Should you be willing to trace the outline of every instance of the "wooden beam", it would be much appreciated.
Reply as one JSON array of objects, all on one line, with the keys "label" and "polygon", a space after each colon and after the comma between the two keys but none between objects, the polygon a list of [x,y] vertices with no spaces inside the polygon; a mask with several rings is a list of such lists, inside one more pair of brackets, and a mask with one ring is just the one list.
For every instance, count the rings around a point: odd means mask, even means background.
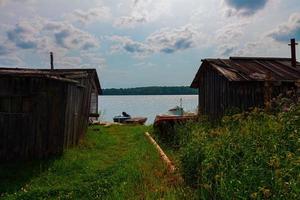
[{"label": "wooden beam", "polygon": [[169,172],[174,173],[176,169],[172,162],[171,161],[160,147],[156,142],[150,135],[148,132],[145,132],[145,134],[146,136],[155,147],[159,153],[161,158],[166,164],[168,168]]}]

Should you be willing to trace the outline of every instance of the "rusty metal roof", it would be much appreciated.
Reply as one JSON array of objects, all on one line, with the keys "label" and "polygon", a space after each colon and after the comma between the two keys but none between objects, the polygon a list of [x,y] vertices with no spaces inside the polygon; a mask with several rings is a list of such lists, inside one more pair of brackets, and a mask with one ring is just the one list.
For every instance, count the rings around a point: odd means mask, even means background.
[{"label": "rusty metal roof", "polygon": [[51,79],[61,81],[73,83],[79,83],[79,80],[83,78],[89,77],[93,78],[97,89],[100,95],[102,92],[100,82],[97,73],[96,69],[56,69],[52,70],[48,69],[40,69],[20,68],[0,68],[0,77],[6,76],[25,77],[34,77]]},{"label": "rusty metal roof", "polygon": [[199,82],[200,76],[202,69],[206,67],[210,67],[218,72],[222,76],[231,81],[292,81],[300,79],[300,64],[298,61],[296,67],[292,66],[290,58],[279,58],[257,57],[231,57],[228,59],[204,59],[190,87],[196,88],[199,86]]}]

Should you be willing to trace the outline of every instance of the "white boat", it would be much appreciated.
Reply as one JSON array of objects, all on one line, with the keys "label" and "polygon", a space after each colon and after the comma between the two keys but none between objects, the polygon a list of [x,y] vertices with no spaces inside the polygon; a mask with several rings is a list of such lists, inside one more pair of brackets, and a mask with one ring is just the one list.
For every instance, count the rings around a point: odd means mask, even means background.
[{"label": "white boat", "polygon": [[182,106],[182,98],[180,98],[180,106],[176,106],[173,108],[169,109],[168,114],[170,115],[183,116],[184,114],[184,110]]},{"label": "white boat", "polygon": [[182,107],[178,106],[175,107],[170,109],[169,108],[168,114],[172,115],[181,116],[184,114],[184,111]]}]

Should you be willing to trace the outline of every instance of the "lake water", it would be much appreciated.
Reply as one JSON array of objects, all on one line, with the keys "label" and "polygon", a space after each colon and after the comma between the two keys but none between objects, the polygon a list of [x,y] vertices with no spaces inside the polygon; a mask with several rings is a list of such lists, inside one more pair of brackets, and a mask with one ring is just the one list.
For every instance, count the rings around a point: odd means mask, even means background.
[{"label": "lake water", "polygon": [[144,96],[140,95],[133,96],[99,96],[99,106],[101,114],[100,120],[105,121],[112,121],[112,118],[117,115],[121,115],[122,111],[126,112],[132,116],[141,116],[149,118],[146,123],[148,124],[152,124],[154,120],[156,115],[166,113],[169,109],[180,105],[180,98],[182,98],[182,104],[185,111],[190,111],[195,112],[198,104],[198,95],[148,95]]}]

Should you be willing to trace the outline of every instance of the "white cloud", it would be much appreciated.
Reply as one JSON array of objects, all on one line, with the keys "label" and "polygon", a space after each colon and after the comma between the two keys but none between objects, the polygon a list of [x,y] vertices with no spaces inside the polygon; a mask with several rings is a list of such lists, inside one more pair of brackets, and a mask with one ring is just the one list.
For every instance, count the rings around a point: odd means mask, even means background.
[{"label": "white cloud", "polygon": [[204,35],[200,32],[201,31],[192,25],[188,24],[188,25],[173,29],[169,28],[164,28],[150,35],[146,40],[146,42],[156,50],[165,53],[174,53],[174,52],[183,50],[195,47],[199,45],[200,45],[202,41],[204,44],[205,39]]},{"label": "white cloud", "polygon": [[40,50],[44,50],[48,51],[52,49],[60,48],[68,50],[80,50],[84,51],[99,47],[99,43],[98,39],[93,36],[89,33],[79,29],[75,27],[71,24],[67,22],[63,21],[53,21],[39,18],[38,20],[25,21],[21,21],[14,26],[7,30],[7,37],[10,42],[14,44],[16,48],[25,49]]},{"label": "white cloud", "polygon": [[32,3],[36,1],[37,0],[0,0],[0,6],[3,6],[10,2],[17,3]]},{"label": "white cloud", "polygon": [[[84,64],[92,64],[96,66],[95,60],[89,61],[83,54],[99,47],[99,40],[89,33],[75,27],[71,24],[65,21],[53,21],[42,18],[38,18],[28,21],[19,21],[16,25],[7,27],[3,26],[6,34],[6,38],[0,38],[1,43],[0,48],[0,65],[5,66],[20,66],[23,62],[20,57],[16,56],[24,55],[25,51],[28,53],[33,53],[38,55],[37,58],[43,65],[48,65],[49,56],[49,52],[53,51],[55,55],[55,64],[59,67],[78,67]],[[69,56],[70,52],[75,53],[75,56]]]},{"label": "white cloud", "polygon": [[65,18],[69,21],[73,22],[77,22],[83,25],[85,25],[99,21],[106,21],[110,19],[111,17],[111,13],[110,8],[109,8],[105,6],[97,6],[99,7],[92,8],[86,11],[85,11],[79,9],[75,10],[71,13],[65,16]]},{"label": "white cloud", "polygon": [[273,38],[275,41],[282,42],[286,43],[292,38],[300,39],[300,13],[293,13],[289,18],[287,23],[285,23],[280,25],[275,29],[271,31],[267,34],[267,36]]},{"label": "white cloud", "polygon": [[45,20],[43,25],[43,29],[41,29],[47,33],[45,34],[52,36],[56,45],[60,47],[68,49],[87,50],[99,47],[99,41],[93,36],[89,33],[79,29],[68,23],[67,22],[49,21]]},{"label": "white cloud", "polygon": [[[72,56],[68,54],[68,52],[63,53],[55,51],[54,54],[54,67],[57,68],[92,68],[101,69],[106,66],[106,62],[105,58],[103,58],[101,54],[96,52],[83,52],[81,53],[77,56]],[[49,54],[45,54],[43,58],[44,61],[43,66],[48,66],[49,64]]]},{"label": "white cloud", "polygon": [[116,20],[114,24],[116,28],[117,27],[121,27],[132,28],[136,26],[137,24],[146,23],[148,20],[146,16],[144,15],[137,15],[133,16],[124,16]]},{"label": "white cloud", "polygon": [[144,42],[135,41],[127,37],[121,36],[112,36],[111,39],[113,41],[117,44],[112,47],[112,51],[118,51],[122,50],[126,52],[131,53],[142,56],[150,55],[148,54],[153,53],[158,53],[158,52],[170,54],[192,48],[200,46],[205,44],[205,36],[196,28],[191,25],[186,25],[181,27],[172,29],[170,28],[164,28],[149,35]]},{"label": "white cloud", "polygon": [[248,56],[261,57],[277,57],[275,56],[282,57],[289,56],[289,49],[287,45],[288,44],[284,44],[276,42],[271,38],[266,37],[263,35],[261,36],[254,39],[256,40],[250,41],[245,41],[245,43],[240,43],[239,48],[235,49],[232,55],[237,56],[243,56],[250,57]]},{"label": "white cloud", "polygon": [[144,56],[148,55],[153,52],[153,49],[147,44],[140,42],[134,41],[128,37],[122,36],[115,36],[117,35],[110,37],[110,40],[114,42],[116,44],[111,47],[112,52],[124,51],[130,53],[134,54],[138,56]]},{"label": "white cloud", "polygon": [[159,19],[160,17],[165,16],[170,14],[171,1],[169,0],[160,1],[148,0],[133,0],[131,9],[129,15],[123,16],[115,20],[115,24],[114,22],[115,27],[122,27],[131,28],[136,26],[136,25],[145,23],[149,22],[153,22]]},{"label": "white cloud", "polygon": [[239,15],[242,16],[249,16],[253,15],[258,12],[258,11],[263,9],[270,0],[224,0],[225,5],[230,8],[227,11],[227,16]]},{"label": "white cloud", "polygon": [[239,22],[237,23],[230,24],[226,26],[225,26],[220,29],[216,31],[216,43],[218,55],[225,56],[229,56],[233,54],[238,50],[240,41],[244,34],[243,28],[249,23],[245,22]]},{"label": "white cloud", "polygon": [[244,31],[242,30],[245,25],[247,25],[247,23],[233,23],[235,24],[230,24],[221,28],[216,31],[216,37],[219,43],[220,42],[232,42],[232,40],[236,40],[240,38],[243,34]]},{"label": "white cloud", "polygon": [[238,49],[238,45],[237,44],[233,44],[227,43],[226,44],[222,44],[218,46],[218,54],[222,56],[230,56],[235,53]]},{"label": "white cloud", "polygon": [[36,49],[38,46],[39,41],[40,41],[38,37],[39,33],[39,28],[35,26],[35,25],[25,21],[22,21],[17,24],[11,29],[7,31],[7,36],[8,40],[15,44],[16,47],[23,49]]}]

